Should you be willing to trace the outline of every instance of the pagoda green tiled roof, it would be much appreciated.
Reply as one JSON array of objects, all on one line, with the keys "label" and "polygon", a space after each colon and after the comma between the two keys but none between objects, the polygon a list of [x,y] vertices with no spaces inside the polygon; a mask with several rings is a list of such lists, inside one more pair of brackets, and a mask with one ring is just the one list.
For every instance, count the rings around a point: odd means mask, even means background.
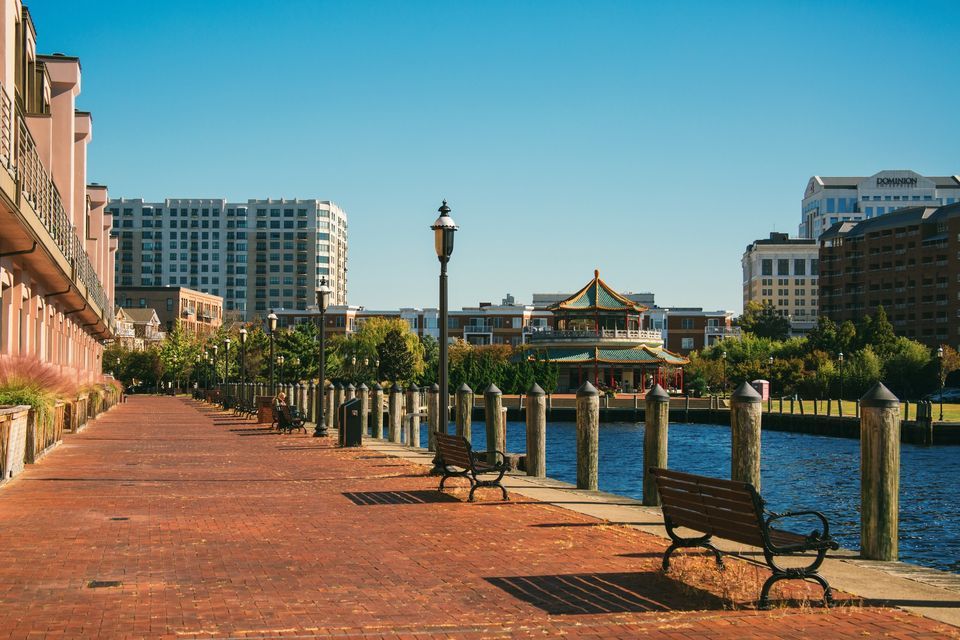
[{"label": "pagoda green tiled roof", "polygon": [[599,272],[595,271],[594,278],[584,287],[570,297],[551,306],[550,310],[607,311],[623,311],[639,313],[648,310],[646,306],[634,302],[616,292],[599,277]]},{"label": "pagoda green tiled roof", "polygon": [[662,364],[680,366],[689,363],[688,359],[658,347],[651,347],[647,345],[639,345],[634,347],[614,348],[588,347],[554,347],[538,350],[536,357],[540,360],[547,360],[561,364],[585,363],[632,364]]}]

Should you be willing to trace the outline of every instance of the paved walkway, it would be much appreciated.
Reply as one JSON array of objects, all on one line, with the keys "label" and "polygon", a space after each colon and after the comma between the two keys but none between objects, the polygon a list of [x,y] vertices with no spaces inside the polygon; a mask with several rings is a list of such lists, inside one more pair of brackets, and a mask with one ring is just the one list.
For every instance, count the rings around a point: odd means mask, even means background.
[{"label": "paved walkway", "polygon": [[134,396],[89,426],[0,492],[0,638],[229,638],[323,637],[400,639],[573,637],[582,638],[838,638],[893,637],[903,639],[957,637],[957,629],[900,611],[854,603],[828,610],[802,602],[816,591],[793,588],[786,595],[800,600],[773,612],[757,612],[750,607],[764,571],[736,560],[722,576],[704,559],[685,557],[668,577],[657,570],[664,543],[657,537],[517,496],[509,504],[492,500],[471,504],[440,496],[421,466],[369,449],[341,450],[304,435],[281,436],[184,399]]}]

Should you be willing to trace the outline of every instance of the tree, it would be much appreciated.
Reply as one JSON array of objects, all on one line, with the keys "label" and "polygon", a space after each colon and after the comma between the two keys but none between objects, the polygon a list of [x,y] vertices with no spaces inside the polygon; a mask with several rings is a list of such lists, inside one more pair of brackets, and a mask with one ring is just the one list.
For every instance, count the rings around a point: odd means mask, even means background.
[{"label": "tree", "polygon": [[440,355],[440,345],[438,340],[430,335],[426,335],[420,338],[421,345],[423,348],[424,371],[420,377],[420,384],[424,387],[438,382],[438,375]]},{"label": "tree", "polygon": [[403,332],[397,328],[393,328],[386,332],[383,341],[376,347],[379,361],[378,377],[382,380],[399,381],[405,384],[412,380],[416,373],[414,365],[414,356],[411,350]]},{"label": "tree", "polygon": [[179,320],[175,320],[175,325],[159,347],[158,356],[163,365],[165,375],[174,382],[175,387],[181,387],[181,381],[188,379],[195,365],[194,359],[198,351],[198,343],[194,335],[186,332],[181,329]]},{"label": "tree", "polygon": [[757,301],[751,301],[744,307],[744,312],[738,321],[742,330],[755,336],[777,340],[786,339],[789,334],[790,324],[788,318],[779,314],[770,302],[761,303]]},{"label": "tree", "polygon": [[864,316],[863,329],[859,332],[864,347],[870,345],[880,358],[885,358],[891,354],[895,346],[896,336],[892,325],[889,321],[883,306],[879,305],[871,322],[870,316]]}]

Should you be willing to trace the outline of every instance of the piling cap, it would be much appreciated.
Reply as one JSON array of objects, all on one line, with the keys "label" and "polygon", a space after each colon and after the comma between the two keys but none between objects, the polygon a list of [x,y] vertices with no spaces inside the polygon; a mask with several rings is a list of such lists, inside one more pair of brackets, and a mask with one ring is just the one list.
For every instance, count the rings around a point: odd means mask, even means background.
[{"label": "piling cap", "polygon": [[356,387],[352,384],[354,383],[348,383],[348,385],[344,388],[347,390],[356,390]]},{"label": "piling cap", "polygon": [[458,392],[467,393],[473,393],[472,389],[470,387],[467,383],[463,382],[458,389]]},{"label": "piling cap", "polygon": [[365,391],[369,390],[369,389],[365,383],[361,383],[359,387],[356,389],[359,391]]},{"label": "piling cap", "polygon": [[646,402],[670,402],[670,395],[658,384],[655,384],[653,388],[646,394]]},{"label": "piling cap", "polygon": [[899,399],[884,385],[878,381],[860,400],[861,406],[864,407],[890,408],[899,406]]},{"label": "piling cap", "polygon": [[484,390],[484,395],[502,395],[501,391],[493,382]]},{"label": "piling cap", "polygon": [[383,389],[382,385],[378,382],[375,382],[372,388],[373,390],[382,391]]},{"label": "piling cap", "polygon": [[327,383],[327,384],[325,387],[326,390],[330,390],[334,389],[334,385],[331,383]]},{"label": "piling cap", "polygon": [[433,383],[430,388],[430,391],[438,393],[440,391],[440,387],[438,383]]},{"label": "piling cap", "polygon": [[344,387],[338,382],[337,382],[333,384],[334,391],[335,390],[342,390]]},{"label": "piling cap", "polygon": [[745,381],[736,388],[736,389],[731,396],[731,401],[742,404],[747,403],[762,403],[762,395],[751,385]]},{"label": "piling cap", "polygon": [[535,382],[534,382],[527,392],[527,396],[544,396],[545,394],[544,390]]},{"label": "piling cap", "polygon": [[576,395],[578,398],[580,397],[599,396],[599,392],[596,387],[592,384],[588,380],[578,389]]},{"label": "piling cap", "polygon": [[402,389],[400,383],[396,381],[392,381],[391,386],[390,393],[398,393],[396,394],[402,393]]},{"label": "piling cap", "polygon": [[409,385],[406,390],[409,392],[417,392],[419,391],[419,387],[417,386],[415,382],[411,381]]}]

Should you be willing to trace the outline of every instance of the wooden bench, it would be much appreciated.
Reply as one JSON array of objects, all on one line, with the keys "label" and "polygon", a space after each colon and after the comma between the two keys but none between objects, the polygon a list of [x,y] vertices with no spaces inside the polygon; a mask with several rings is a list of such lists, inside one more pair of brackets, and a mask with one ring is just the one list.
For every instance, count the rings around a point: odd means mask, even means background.
[{"label": "wooden bench", "polygon": [[294,415],[289,405],[281,405],[277,408],[277,427],[279,431],[284,431],[291,434],[294,430],[300,430],[306,433],[305,423],[303,419],[297,415]]},{"label": "wooden bench", "polygon": [[[651,467],[649,472],[654,476],[661,500],[665,527],[672,541],[663,558],[663,570],[668,571],[670,558],[675,550],[686,547],[702,547],[712,551],[720,568],[724,567],[721,552],[710,542],[714,536],[762,549],[766,563],[774,573],[762,586],[758,608],[769,609],[769,591],[776,582],[787,579],[813,580],[822,586],[826,606],[833,602],[830,584],[817,572],[829,551],[840,547],[830,536],[828,522],[821,513],[814,511],[775,513],[766,510],[762,499],[754,487],[748,483],[725,480]],[[774,521],[795,516],[813,516],[819,519],[824,531],[815,530],[805,535],[772,527]],[[810,552],[817,552],[809,565],[801,567],[780,567],[776,561],[776,557],[795,556]],[[682,537],[675,532],[678,527],[689,529],[704,535],[692,537]]]},{"label": "wooden bench", "polygon": [[[440,481],[439,490],[443,491],[446,480],[451,477],[462,477],[467,479],[471,485],[468,501],[473,502],[475,491],[481,487],[500,487],[504,501],[509,500],[507,489],[500,483],[508,468],[504,454],[498,451],[494,452],[500,458],[500,462],[496,464],[489,464],[480,458],[486,454],[475,454],[469,442],[463,436],[454,436],[438,432],[436,433],[437,453],[443,472],[443,476]],[[496,478],[492,480],[481,480],[478,475],[497,474]]]}]

